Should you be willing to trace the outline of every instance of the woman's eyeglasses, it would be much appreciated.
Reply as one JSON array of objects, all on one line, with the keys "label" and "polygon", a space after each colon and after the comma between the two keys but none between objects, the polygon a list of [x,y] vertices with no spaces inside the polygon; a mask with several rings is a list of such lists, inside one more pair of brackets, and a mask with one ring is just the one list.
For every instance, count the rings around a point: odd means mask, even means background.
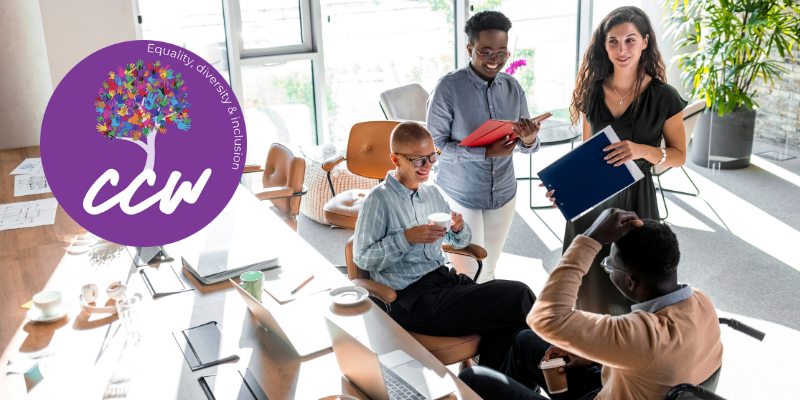
[{"label": "woman's eyeglasses", "polygon": [[408,156],[398,153],[393,153],[404,158],[409,161],[413,163],[414,168],[422,168],[425,164],[426,159],[430,164],[435,163],[438,159],[438,155],[442,153],[437,149],[429,155],[420,157],[412,158]]},{"label": "woman's eyeglasses", "polygon": [[510,58],[511,53],[507,51],[494,51],[480,52],[476,50],[477,54],[479,54],[484,62],[498,61],[502,62]]}]

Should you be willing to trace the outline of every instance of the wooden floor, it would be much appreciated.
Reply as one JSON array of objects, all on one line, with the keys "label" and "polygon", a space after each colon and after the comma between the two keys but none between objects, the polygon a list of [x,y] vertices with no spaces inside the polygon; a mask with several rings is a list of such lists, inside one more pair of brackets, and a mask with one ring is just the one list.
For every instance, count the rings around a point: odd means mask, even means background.
[{"label": "wooden floor", "polygon": [[[32,296],[42,290],[72,241],[85,231],[60,207],[57,211],[55,225],[0,231],[0,354],[4,351],[13,335],[24,321],[26,309],[20,308],[21,305],[31,300]],[[20,149],[0,150],[0,204],[35,200],[53,197],[52,193],[19,197],[14,197],[14,177],[8,174],[26,158],[40,157],[39,146]]]}]

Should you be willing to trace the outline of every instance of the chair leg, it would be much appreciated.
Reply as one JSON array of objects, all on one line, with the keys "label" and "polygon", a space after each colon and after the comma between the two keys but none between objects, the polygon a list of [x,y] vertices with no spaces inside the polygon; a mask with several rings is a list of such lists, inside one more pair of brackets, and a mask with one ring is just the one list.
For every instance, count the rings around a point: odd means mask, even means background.
[{"label": "chair leg", "polygon": [[473,365],[472,360],[471,358],[460,362],[459,367],[459,373],[466,369],[472,367]]},{"label": "chair leg", "polygon": [[662,218],[660,216],[660,220],[666,220],[668,217],[668,209],[664,193],[664,190],[661,183],[660,179],[660,175],[656,175],[658,182],[659,187],[659,191],[661,194],[662,200],[663,202],[666,215]]},{"label": "chair leg", "polygon": [[478,264],[478,268],[475,275],[473,279],[476,283],[479,277],[482,270],[482,261],[480,260],[476,260]]},{"label": "chair leg", "polygon": [[681,169],[687,178],[693,186],[696,192],[697,193],[692,193],[680,191],[669,189],[664,189],[662,190],[674,193],[675,193],[688,195],[697,197],[700,193],[699,189],[688,174],[683,166],[682,165]]}]

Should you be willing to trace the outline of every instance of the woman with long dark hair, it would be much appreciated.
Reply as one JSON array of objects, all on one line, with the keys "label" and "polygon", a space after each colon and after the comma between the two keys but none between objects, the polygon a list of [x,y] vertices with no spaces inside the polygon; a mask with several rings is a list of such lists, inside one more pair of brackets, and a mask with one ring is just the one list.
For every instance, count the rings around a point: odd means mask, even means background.
[{"label": "woman with long dark hair", "polygon": [[[657,220],[659,216],[655,188],[651,174],[652,166],[679,167],[685,163],[686,144],[683,122],[683,110],[687,104],[673,87],[666,83],[665,68],[650,21],[645,13],[637,7],[629,6],[616,9],[604,18],[594,33],[577,76],[570,109],[573,126],[582,120],[583,138],[584,142],[610,124],[621,141],[606,147],[608,163],[618,167],[632,159],[644,174],[644,178],[611,198],[574,222],[567,221],[563,250],[567,250],[575,237],[583,233],[606,208],[617,208],[635,212],[640,218]],[[596,313],[620,315],[629,313],[634,303],[625,297],[616,288],[600,263],[611,251],[607,244],[596,257],[589,272],[583,278],[576,305],[578,309]],[[546,194],[554,203],[559,194],[550,191]]]}]

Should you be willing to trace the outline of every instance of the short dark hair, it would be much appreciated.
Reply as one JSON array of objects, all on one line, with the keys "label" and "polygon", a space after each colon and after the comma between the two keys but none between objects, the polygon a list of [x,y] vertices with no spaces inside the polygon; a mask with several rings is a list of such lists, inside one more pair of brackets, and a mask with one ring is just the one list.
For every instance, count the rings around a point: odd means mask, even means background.
[{"label": "short dark hair", "polygon": [[668,225],[652,220],[643,220],[644,225],[634,229],[615,242],[618,254],[626,269],[631,275],[650,283],[657,283],[672,276],[676,273],[680,258],[679,246],[677,237]]},{"label": "short dark hair", "polygon": [[423,140],[432,139],[430,132],[420,123],[412,121],[406,121],[397,125],[393,130],[391,134],[390,145],[393,152],[407,145],[415,145]]},{"label": "short dark hair", "polygon": [[503,13],[496,11],[482,11],[477,13],[468,19],[465,25],[464,32],[468,35],[469,44],[474,45],[479,38],[480,31],[493,30],[500,30],[508,33],[512,26],[511,22]]}]

